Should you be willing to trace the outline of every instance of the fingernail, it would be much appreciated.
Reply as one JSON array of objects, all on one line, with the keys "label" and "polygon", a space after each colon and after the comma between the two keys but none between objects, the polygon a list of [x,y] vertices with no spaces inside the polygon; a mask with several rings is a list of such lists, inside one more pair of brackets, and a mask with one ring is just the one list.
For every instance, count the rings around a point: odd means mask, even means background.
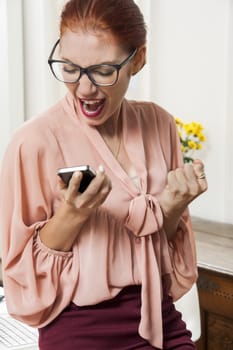
[{"label": "fingernail", "polygon": [[99,165],[98,169],[100,173],[104,173],[105,171],[104,167],[102,166],[104,165]]}]

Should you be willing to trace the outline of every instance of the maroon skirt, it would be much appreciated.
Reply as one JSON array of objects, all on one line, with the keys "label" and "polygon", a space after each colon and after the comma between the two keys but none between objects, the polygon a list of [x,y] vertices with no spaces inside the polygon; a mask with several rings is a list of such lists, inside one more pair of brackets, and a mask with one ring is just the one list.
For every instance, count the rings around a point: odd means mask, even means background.
[{"label": "maroon skirt", "polygon": [[[138,327],[140,320],[140,309],[141,305],[140,300],[141,286],[130,286],[123,289],[115,298],[93,306],[88,306],[80,307],[72,303],[53,321],[48,325],[39,330],[39,344],[40,350],[136,350],[134,349],[149,350],[156,349],[138,334]],[[188,350],[195,349],[194,343],[191,340],[191,332],[186,329],[186,325],[181,318],[181,314],[175,308],[171,297],[165,293],[162,304],[164,349]]]}]

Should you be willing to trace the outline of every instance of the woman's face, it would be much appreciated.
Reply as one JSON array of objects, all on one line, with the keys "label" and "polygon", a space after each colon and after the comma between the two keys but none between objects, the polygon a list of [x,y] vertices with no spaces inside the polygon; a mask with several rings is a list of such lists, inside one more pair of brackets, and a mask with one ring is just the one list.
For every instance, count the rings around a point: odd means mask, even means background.
[{"label": "woman's face", "polygon": [[[106,87],[100,86],[96,86],[91,82],[86,74],[83,74],[79,82],[74,84],[66,83],[66,86],[75,98],[77,103],[78,113],[89,125],[96,126],[103,125],[118,110],[121,103],[127,90],[133,70],[133,60],[121,68],[116,85]],[[99,32],[84,32],[82,31],[74,32],[67,30],[61,38],[61,49],[60,54],[62,59],[67,60],[84,68],[94,65],[106,63],[113,64],[118,64],[125,60],[130,53],[120,47],[114,39],[109,33]]]}]

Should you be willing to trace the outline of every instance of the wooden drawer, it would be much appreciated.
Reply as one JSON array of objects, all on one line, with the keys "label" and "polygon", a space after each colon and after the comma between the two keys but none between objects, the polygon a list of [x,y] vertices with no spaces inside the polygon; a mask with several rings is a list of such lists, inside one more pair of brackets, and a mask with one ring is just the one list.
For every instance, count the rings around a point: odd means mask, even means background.
[{"label": "wooden drawer", "polygon": [[233,276],[227,275],[220,273],[212,271],[199,268],[198,288],[201,307],[205,310],[233,319]]},{"label": "wooden drawer", "polygon": [[201,314],[201,319],[202,325],[201,338],[197,344],[197,350],[233,350],[233,276],[220,273],[215,271],[199,268],[199,276],[197,286],[198,286]]},{"label": "wooden drawer", "polygon": [[207,333],[208,345],[208,349],[215,350],[232,350],[233,348],[233,321],[215,314],[210,313],[208,314],[207,323]]}]

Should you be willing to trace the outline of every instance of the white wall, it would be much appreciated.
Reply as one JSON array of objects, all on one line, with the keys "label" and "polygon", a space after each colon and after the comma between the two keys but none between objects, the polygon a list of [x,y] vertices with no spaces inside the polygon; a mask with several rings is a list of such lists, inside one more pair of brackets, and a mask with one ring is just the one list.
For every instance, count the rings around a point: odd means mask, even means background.
[{"label": "white wall", "polygon": [[226,100],[227,106],[226,111],[227,115],[226,126],[226,162],[225,167],[226,171],[225,188],[225,216],[227,221],[233,222],[233,157],[232,153],[233,147],[233,1],[229,0],[229,7],[228,14],[229,12],[228,23],[228,43],[227,68],[227,93]]},{"label": "white wall", "polygon": [[64,0],[47,1],[47,0],[34,1],[28,0],[0,0],[0,74],[1,78],[0,91],[1,128],[0,133],[0,162],[6,147],[13,132],[23,121],[32,117],[55,102],[59,98],[63,95],[65,90],[62,84],[58,84],[52,76],[47,63],[47,59],[54,43],[58,36],[58,29],[59,11]]},{"label": "white wall", "polygon": [[[140,97],[155,101],[177,116],[186,121],[194,120],[203,123],[208,140],[204,145],[204,150],[196,155],[204,160],[209,184],[208,192],[201,196],[190,206],[192,214],[198,216],[209,219],[229,222],[233,222],[233,166],[232,162],[233,136],[233,6],[232,0],[155,0],[150,2],[149,23],[150,29],[148,67],[141,75],[149,75],[145,89],[138,86],[136,81],[132,82],[129,97]],[[145,6],[145,2],[137,1],[141,7]]]},{"label": "white wall", "polygon": [[50,71],[47,61],[48,57],[53,45],[58,37],[58,1],[38,0],[40,1],[23,0],[24,48],[25,81],[25,114],[27,119],[33,116],[55,102],[61,95],[64,87],[54,79]]},{"label": "white wall", "polygon": [[[207,140],[203,150],[199,155],[205,162],[210,189],[191,206],[191,214],[205,218],[233,223],[233,164],[232,160],[233,136],[233,0],[136,0],[143,11],[148,25],[148,54],[147,65],[139,75],[134,78],[130,86],[128,97],[155,101],[174,114],[187,121],[195,120],[200,122],[206,127]],[[12,132],[23,120],[33,116],[57,100],[66,91],[50,74],[47,63],[47,58],[51,48],[58,35],[57,27],[58,9],[65,0],[41,1],[21,0],[0,0],[0,40],[1,60],[0,73],[4,82],[1,86],[1,102],[0,159]]]},{"label": "white wall", "polygon": [[22,23],[22,15],[21,0],[14,1],[10,0],[0,0],[0,74],[1,78],[0,89],[0,107],[1,115],[0,144],[0,159],[2,158],[6,145],[8,142],[12,131],[22,123],[24,119],[24,83],[23,60],[23,51],[22,36],[23,32]]}]

